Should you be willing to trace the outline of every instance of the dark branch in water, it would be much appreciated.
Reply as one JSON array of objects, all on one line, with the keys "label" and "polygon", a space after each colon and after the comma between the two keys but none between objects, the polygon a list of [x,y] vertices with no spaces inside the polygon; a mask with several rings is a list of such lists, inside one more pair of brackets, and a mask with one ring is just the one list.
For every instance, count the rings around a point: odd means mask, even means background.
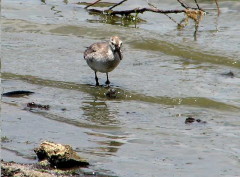
[{"label": "dark branch in water", "polygon": [[[89,7],[99,2],[101,0],[96,0],[95,2],[85,7],[88,11],[94,13],[103,14],[109,16],[115,16],[119,15],[123,17],[129,17],[135,20],[135,24],[136,26],[137,17],[139,13],[150,12],[156,13],[160,13],[165,15],[171,20],[177,24],[178,24],[178,28],[182,29],[183,28],[188,24],[188,20],[191,19],[195,22],[195,28],[194,37],[196,38],[199,25],[202,19],[205,14],[205,11],[201,8],[200,7],[197,0],[194,0],[195,3],[197,7],[191,7],[186,3],[182,0],[177,0],[184,9],[168,10],[163,10],[159,9],[155,6],[148,2],[149,7],[140,8],[136,8],[127,10],[114,10],[112,9],[116,7],[127,1],[128,0],[122,0],[109,8],[104,10],[94,9],[87,9]],[[185,14],[185,18],[179,23],[170,16],[167,14],[180,14],[178,13],[183,13]],[[218,4],[218,0],[215,0],[218,10],[218,14],[220,13]],[[132,14],[135,14],[135,17],[132,16]]]},{"label": "dark branch in water", "polygon": [[110,13],[114,15],[114,14],[127,15],[133,13],[142,13],[146,11],[158,13],[168,14],[169,13],[183,13],[186,11],[184,10],[163,10],[152,8],[137,8],[135,9],[123,11],[117,11]]},{"label": "dark branch in water", "polygon": [[201,10],[201,9],[198,4],[197,0],[195,0],[195,4],[196,3],[198,9]]},{"label": "dark branch in water", "polygon": [[183,7],[186,9],[190,8],[189,7],[188,5],[180,0],[177,0],[181,5]]},{"label": "dark branch in water", "polygon": [[[186,10],[165,10],[161,10],[157,8],[153,5],[149,3],[148,3],[151,8],[138,8],[127,10],[116,11],[112,10],[114,8],[118,6],[127,1],[128,0],[123,0],[118,3],[114,5],[108,9],[107,10],[89,9],[87,10],[90,12],[100,13],[108,15],[118,15],[127,16],[134,13],[136,14],[140,13],[149,12],[160,13],[165,14],[176,13],[174,14],[181,13],[186,13],[186,11],[191,9],[194,10],[199,10],[203,11],[198,4],[197,0],[195,0],[195,2],[197,6],[197,8],[191,7],[186,4],[186,3],[181,0],[176,0],[181,4],[182,8],[183,6]],[[86,9],[91,6],[99,2],[101,0],[96,0],[96,1],[92,3],[85,7],[85,9]],[[215,0],[216,2],[217,4],[217,0]],[[173,19],[171,18],[170,18],[171,20]]]},{"label": "dark branch in water", "polygon": [[198,8],[192,7],[191,7],[184,2],[180,0],[177,0],[181,5],[183,8],[187,9],[200,10],[205,11],[201,8],[200,7],[198,3],[197,0],[194,0],[197,7]]},{"label": "dark branch in water", "polygon": [[107,10],[111,10],[117,6],[120,5],[126,1],[128,0],[122,0],[122,1],[114,5]]},{"label": "dark branch in water", "polygon": [[177,21],[167,14],[163,14],[165,15],[171,20],[179,26],[181,25],[181,24],[177,22]]},{"label": "dark branch in water", "polygon": [[[163,14],[165,15],[171,20],[175,23],[179,25],[177,26],[180,26],[180,24],[170,16],[167,14]],[[157,9],[157,7],[152,4],[148,2],[148,5],[153,8]]]},{"label": "dark branch in water", "polygon": [[85,9],[86,9],[91,6],[92,6],[97,3],[101,1],[102,0],[96,0],[96,1],[86,6]]},{"label": "dark branch in water", "polygon": [[186,11],[184,10],[162,10],[154,8],[135,8],[137,9],[126,10],[118,11],[104,10],[90,9],[87,11],[93,12],[106,14],[113,15],[125,15],[125,16],[129,15],[133,13],[143,13],[147,11],[150,12],[166,14],[173,13],[183,13]]}]

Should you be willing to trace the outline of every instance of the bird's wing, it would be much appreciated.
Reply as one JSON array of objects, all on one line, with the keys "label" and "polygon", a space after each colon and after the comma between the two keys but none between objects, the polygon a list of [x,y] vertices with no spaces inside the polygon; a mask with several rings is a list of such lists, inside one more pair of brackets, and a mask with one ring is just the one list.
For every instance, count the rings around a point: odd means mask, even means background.
[{"label": "bird's wing", "polygon": [[108,49],[108,43],[106,42],[101,42],[99,43],[95,43],[90,46],[85,50],[84,55],[84,59],[91,59],[95,57],[97,54],[100,57],[105,57],[106,54]]},{"label": "bird's wing", "polygon": [[87,48],[84,52],[84,59],[90,58],[89,57],[89,55],[95,52],[96,52],[91,46]]}]

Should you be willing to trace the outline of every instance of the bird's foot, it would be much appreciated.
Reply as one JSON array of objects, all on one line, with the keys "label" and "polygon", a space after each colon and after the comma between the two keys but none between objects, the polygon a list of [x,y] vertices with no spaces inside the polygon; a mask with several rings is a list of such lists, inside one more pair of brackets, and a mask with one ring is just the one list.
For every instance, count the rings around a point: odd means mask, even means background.
[{"label": "bird's foot", "polygon": [[110,81],[108,80],[104,83],[109,87],[110,87]]}]

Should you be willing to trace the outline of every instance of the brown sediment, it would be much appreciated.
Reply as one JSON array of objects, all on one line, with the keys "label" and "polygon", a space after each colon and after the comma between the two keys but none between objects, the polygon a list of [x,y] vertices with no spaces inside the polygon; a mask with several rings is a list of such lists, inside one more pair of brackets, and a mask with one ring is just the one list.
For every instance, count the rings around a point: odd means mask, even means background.
[{"label": "brown sediment", "polygon": [[1,176],[5,177],[14,176],[30,176],[47,177],[51,177],[56,176],[58,176],[50,173],[51,172],[43,171],[42,169],[34,167],[34,165],[30,164],[20,164],[13,162],[7,162],[1,161]]}]

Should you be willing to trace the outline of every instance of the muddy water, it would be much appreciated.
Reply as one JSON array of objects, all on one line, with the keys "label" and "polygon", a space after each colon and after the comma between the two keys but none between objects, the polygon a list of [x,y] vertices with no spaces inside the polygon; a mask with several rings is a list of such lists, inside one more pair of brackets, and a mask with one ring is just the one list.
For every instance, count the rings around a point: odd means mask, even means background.
[{"label": "muddy water", "polygon": [[[33,150],[43,139],[70,145],[81,155],[89,160],[92,165],[89,169],[83,169],[83,173],[96,172],[103,175],[114,176],[129,176],[133,177],[142,176],[239,176],[240,160],[240,97],[240,49],[240,24],[236,22],[240,19],[240,3],[236,1],[220,1],[222,14],[218,17],[216,11],[209,10],[199,28],[196,38],[193,37],[194,29],[193,21],[183,30],[178,30],[175,24],[165,16],[148,13],[139,16],[144,20],[135,27],[134,23],[122,21],[118,19],[107,19],[103,16],[92,15],[85,11],[82,5],[74,4],[78,1],[35,1],[16,0],[12,1],[4,1],[2,5],[2,80],[3,92],[18,90],[28,90],[36,93],[31,95],[22,97],[2,97],[2,136],[5,140],[2,144],[2,158],[6,160],[27,163],[37,162]],[[105,97],[108,89],[104,87],[95,87],[94,74],[83,59],[82,54],[86,47],[94,42],[107,39],[114,34],[119,35],[124,42],[124,59],[116,70],[110,73],[111,87],[117,91],[117,97],[112,99]],[[129,1],[118,9],[134,8],[138,6],[143,7],[148,4],[144,1]],[[28,102],[51,105],[49,110],[32,109],[25,109]],[[174,9],[181,8],[175,1],[161,1],[161,9]],[[195,124],[185,125],[185,119],[189,116],[204,120],[206,124]],[[200,1],[204,8],[215,8],[214,4],[204,1]],[[105,82],[105,74],[99,74],[100,84]],[[181,20],[182,15],[172,16],[177,20]],[[234,77],[225,75],[230,72],[234,73]],[[160,1],[150,1],[158,6]]]}]

